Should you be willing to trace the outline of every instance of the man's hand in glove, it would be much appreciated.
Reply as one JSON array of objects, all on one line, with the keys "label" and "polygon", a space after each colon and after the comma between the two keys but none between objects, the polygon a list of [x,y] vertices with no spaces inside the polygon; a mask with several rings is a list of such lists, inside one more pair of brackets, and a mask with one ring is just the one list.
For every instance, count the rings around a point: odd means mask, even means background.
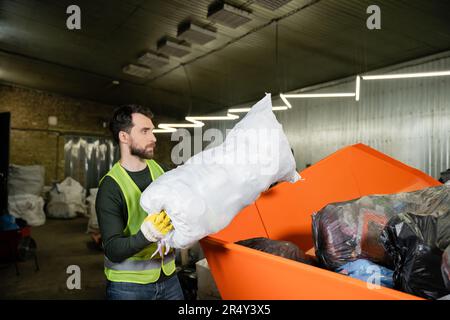
[{"label": "man's hand in glove", "polygon": [[152,242],[156,242],[162,239],[169,231],[173,229],[173,224],[172,226],[170,218],[164,210],[160,212],[161,213],[148,215],[143,222],[140,228],[142,232],[146,239]]}]

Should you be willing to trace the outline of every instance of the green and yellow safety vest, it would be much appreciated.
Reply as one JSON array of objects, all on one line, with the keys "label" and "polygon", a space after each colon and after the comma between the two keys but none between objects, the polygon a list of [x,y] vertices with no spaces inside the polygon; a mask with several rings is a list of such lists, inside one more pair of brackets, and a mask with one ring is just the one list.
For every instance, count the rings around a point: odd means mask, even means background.
[{"label": "green and yellow safety vest", "polygon": [[[118,282],[128,282],[142,284],[146,284],[155,282],[159,279],[161,270],[168,276],[175,272],[175,254],[172,249],[168,255],[163,256],[156,254],[152,259],[151,257],[157,249],[157,243],[153,243],[131,257],[119,263],[115,263],[109,260],[105,254],[104,261],[104,271],[108,280]],[[141,224],[147,216],[147,213],[141,208],[140,203],[141,191],[118,161],[105,176],[108,176],[115,180],[122,192],[126,202],[128,214],[128,219],[127,224],[123,232],[125,236],[131,236],[136,234],[140,229]],[[158,177],[164,173],[163,169],[153,160],[146,160],[151,175],[152,181],[155,181]]]}]

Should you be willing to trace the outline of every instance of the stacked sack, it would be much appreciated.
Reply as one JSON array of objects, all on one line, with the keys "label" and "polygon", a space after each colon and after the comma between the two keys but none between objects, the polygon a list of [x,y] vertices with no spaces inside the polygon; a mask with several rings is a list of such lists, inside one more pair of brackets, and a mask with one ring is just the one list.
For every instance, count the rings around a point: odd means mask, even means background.
[{"label": "stacked sack", "polygon": [[26,221],[29,226],[39,226],[45,223],[44,203],[44,199],[41,197],[44,185],[45,177],[45,167],[38,165],[26,166],[14,165],[9,166],[8,183],[8,209],[10,214],[16,218],[20,218]]},{"label": "stacked sack", "polygon": [[49,202],[47,206],[47,216],[53,218],[68,219],[75,218],[79,214],[87,216],[87,207],[85,203],[85,189],[81,185],[81,184],[71,177],[68,177],[61,182],[55,185],[49,193]]}]

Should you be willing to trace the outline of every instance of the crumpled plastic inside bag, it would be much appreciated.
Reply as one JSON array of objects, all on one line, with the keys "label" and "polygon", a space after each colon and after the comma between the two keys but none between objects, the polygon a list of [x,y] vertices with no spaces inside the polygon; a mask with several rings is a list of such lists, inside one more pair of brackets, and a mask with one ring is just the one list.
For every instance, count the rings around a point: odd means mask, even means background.
[{"label": "crumpled plastic inside bag", "polygon": [[140,202],[143,209],[149,214],[159,213],[163,208],[171,219],[174,229],[166,235],[162,242],[171,247],[180,248],[186,248],[205,236],[215,233],[225,228],[242,209],[256,200],[260,193],[268,189],[273,182],[283,181],[296,182],[300,177],[296,171],[296,164],[287,139],[280,124],[273,113],[270,93],[266,94],[264,98],[254,105],[244,118],[235,125],[221,145],[208,149],[193,156],[184,164],[166,173],[153,182],[142,194]]}]

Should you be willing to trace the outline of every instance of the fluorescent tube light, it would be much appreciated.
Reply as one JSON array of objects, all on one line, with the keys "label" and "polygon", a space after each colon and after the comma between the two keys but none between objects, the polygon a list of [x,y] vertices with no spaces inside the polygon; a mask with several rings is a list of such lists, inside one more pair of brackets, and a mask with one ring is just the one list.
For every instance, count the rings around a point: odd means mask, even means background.
[{"label": "fluorescent tube light", "polygon": [[343,97],[355,97],[356,94],[354,93],[318,93],[314,94],[288,94],[284,95],[284,97],[289,98],[324,98]]},{"label": "fluorescent tube light", "polygon": [[358,75],[356,78],[356,87],[355,100],[358,101],[359,101],[360,97],[360,85],[361,77]]},{"label": "fluorescent tube light", "polygon": [[398,79],[413,78],[428,77],[449,76],[450,76],[450,71],[441,71],[437,72],[430,72],[414,73],[396,74],[374,75],[362,76],[363,81],[364,80],[381,80]]}]

